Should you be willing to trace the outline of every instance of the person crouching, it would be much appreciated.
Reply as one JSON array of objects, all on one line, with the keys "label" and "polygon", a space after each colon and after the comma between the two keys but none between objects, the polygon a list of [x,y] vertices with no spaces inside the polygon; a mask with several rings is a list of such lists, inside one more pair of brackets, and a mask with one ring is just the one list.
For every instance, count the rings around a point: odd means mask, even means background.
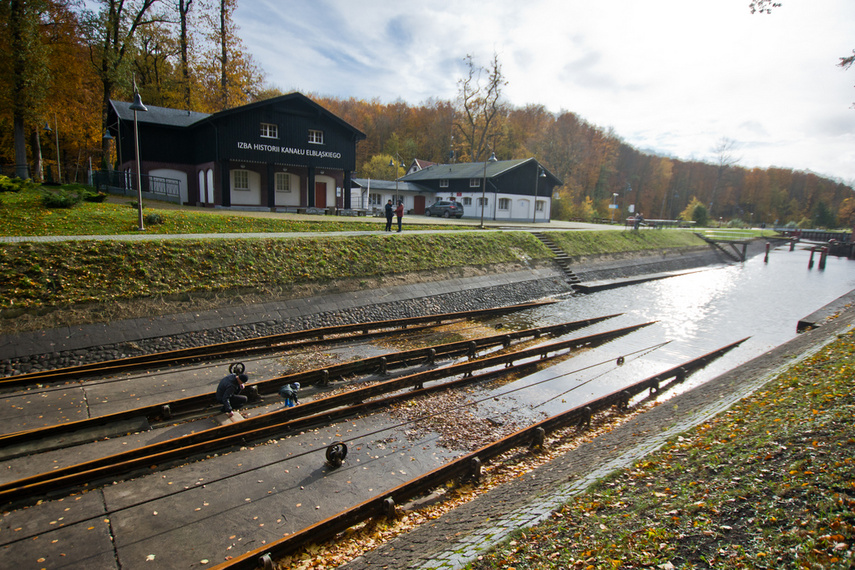
[{"label": "person crouching", "polygon": [[220,381],[216,393],[216,401],[222,405],[222,412],[232,417],[235,410],[239,409],[247,403],[248,397],[240,393],[246,385],[249,377],[245,374],[229,374]]},{"label": "person crouching", "polygon": [[299,404],[297,393],[301,384],[297,383],[284,385],[279,391],[279,395],[284,399],[285,407],[293,407]]}]

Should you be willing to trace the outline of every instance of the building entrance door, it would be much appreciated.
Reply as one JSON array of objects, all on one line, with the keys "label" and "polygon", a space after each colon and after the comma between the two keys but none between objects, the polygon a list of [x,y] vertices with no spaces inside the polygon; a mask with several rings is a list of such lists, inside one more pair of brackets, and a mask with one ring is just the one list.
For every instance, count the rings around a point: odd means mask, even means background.
[{"label": "building entrance door", "polygon": [[315,187],[315,207],[320,208],[324,208],[327,206],[326,202],[327,194],[326,190],[327,190],[325,182],[316,182]]}]

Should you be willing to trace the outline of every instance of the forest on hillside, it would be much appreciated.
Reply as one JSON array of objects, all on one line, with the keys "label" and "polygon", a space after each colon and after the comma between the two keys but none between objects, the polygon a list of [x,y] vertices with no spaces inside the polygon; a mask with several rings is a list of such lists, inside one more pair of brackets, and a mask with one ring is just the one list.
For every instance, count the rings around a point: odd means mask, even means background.
[{"label": "forest on hillside", "polygon": [[[686,161],[642,152],[623,142],[613,131],[591,124],[571,111],[551,112],[541,105],[512,106],[503,99],[505,81],[497,55],[486,66],[461,53],[469,72],[459,79],[456,100],[433,99],[416,104],[333,98],[311,93],[305,94],[368,135],[358,146],[356,176],[391,179],[403,172],[389,166],[391,160],[408,165],[415,158],[437,163],[486,160],[493,152],[499,160],[534,157],[565,183],[554,192],[553,219],[620,218],[635,210],[648,218],[683,218],[747,224],[796,224],[813,227],[851,227],[855,221],[855,194],[848,184],[809,172],[780,168],[745,168],[739,165],[738,147],[723,138],[714,150],[715,162]],[[132,100],[136,88],[145,104],[211,113],[284,94],[265,85],[265,75],[244,47],[232,16],[239,0],[62,0],[0,0],[0,49],[11,56],[0,59],[0,164],[5,174],[45,180],[61,165],[63,180],[84,181],[89,168],[107,167],[115,158],[108,140],[103,140],[109,99]]]}]

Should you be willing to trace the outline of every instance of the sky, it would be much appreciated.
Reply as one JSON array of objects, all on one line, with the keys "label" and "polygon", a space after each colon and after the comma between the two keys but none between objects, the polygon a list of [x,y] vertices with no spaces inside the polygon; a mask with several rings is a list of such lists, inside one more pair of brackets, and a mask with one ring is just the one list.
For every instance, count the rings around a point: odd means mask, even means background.
[{"label": "sky", "polygon": [[516,107],[537,104],[556,114],[568,110],[595,126],[611,130],[623,141],[640,150],[684,160],[717,162],[715,147],[726,139],[734,142],[733,156],[745,168],[779,167],[814,172],[855,186],[855,66],[846,71],[836,64],[855,50],[855,0],[786,0],[770,14],[750,14],[749,0],[490,0],[240,0],[235,15],[241,39],[267,79],[267,84],[282,91],[418,105],[431,99],[455,100],[459,81],[466,73],[465,56],[471,55],[477,64],[488,68],[495,52],[507,82],[503,92],[506,102]]}]

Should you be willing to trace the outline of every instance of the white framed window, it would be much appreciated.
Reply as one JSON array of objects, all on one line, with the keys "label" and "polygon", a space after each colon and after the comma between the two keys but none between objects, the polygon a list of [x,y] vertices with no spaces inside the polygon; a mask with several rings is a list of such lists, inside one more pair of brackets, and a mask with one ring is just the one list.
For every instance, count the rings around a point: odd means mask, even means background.
[{"label": "white framed window", "polygon": [[482,207],[486,207],[489,203],[489,199],[485,197],[485,198],[478,197],[477,200],[478,206]]},{"label": "white framed window", "polygon": [[509,210],[510,208],[510,204],[511,200],[506,198],[501,198],[498,202],[498,209],[501,210]]},{"label": "white framed window", "polygon": [[449,180],[447,179],[440,179],[439,183],[439,187],[442,188],[447,188],[449,185]]},{"label": "white framed window", "polygon": [[324,135],[323,131],[310,129],[308,132],[308,142],[312,144],[324,144]]},{"label": "white framed window", "polygon": [[260,123],[260,136],[263,138],[269,138],[278,139],[278,125],[274,124],[266,123]]},{"label": "white framed window", "polygon": [[464,206],[471,206],[472,204],[472,198],[470,197],[465,197],[464,196],[463,201]]},{"label": "white framed window", "polygon": [[241,191],[249,191],[249,180],[248,171],[244,170],[234,170],[234,190]]},{"label": "white framed window", "polygon": [[382,203],[382,196],[379,194],[372,193],[368,195],[370,196],[368,201],[370,206],[380,206]]},{"label": "white framed window", "polygon": [[282,172],[275,172],[275,192],[290,193],[291,191],[291,177],[288,173]]},{"label": "white framed window", "polygon": [[479,178],[470,178],[469,185],[470,188],[476,188],[480,187],[481,179]]},{"label": "white framed window", "polygon": [[544,206],[545,202],[540,200],[539,199],[536,203],[535,207],[536,211],[541,212],[545,211],[544,210]]}]

